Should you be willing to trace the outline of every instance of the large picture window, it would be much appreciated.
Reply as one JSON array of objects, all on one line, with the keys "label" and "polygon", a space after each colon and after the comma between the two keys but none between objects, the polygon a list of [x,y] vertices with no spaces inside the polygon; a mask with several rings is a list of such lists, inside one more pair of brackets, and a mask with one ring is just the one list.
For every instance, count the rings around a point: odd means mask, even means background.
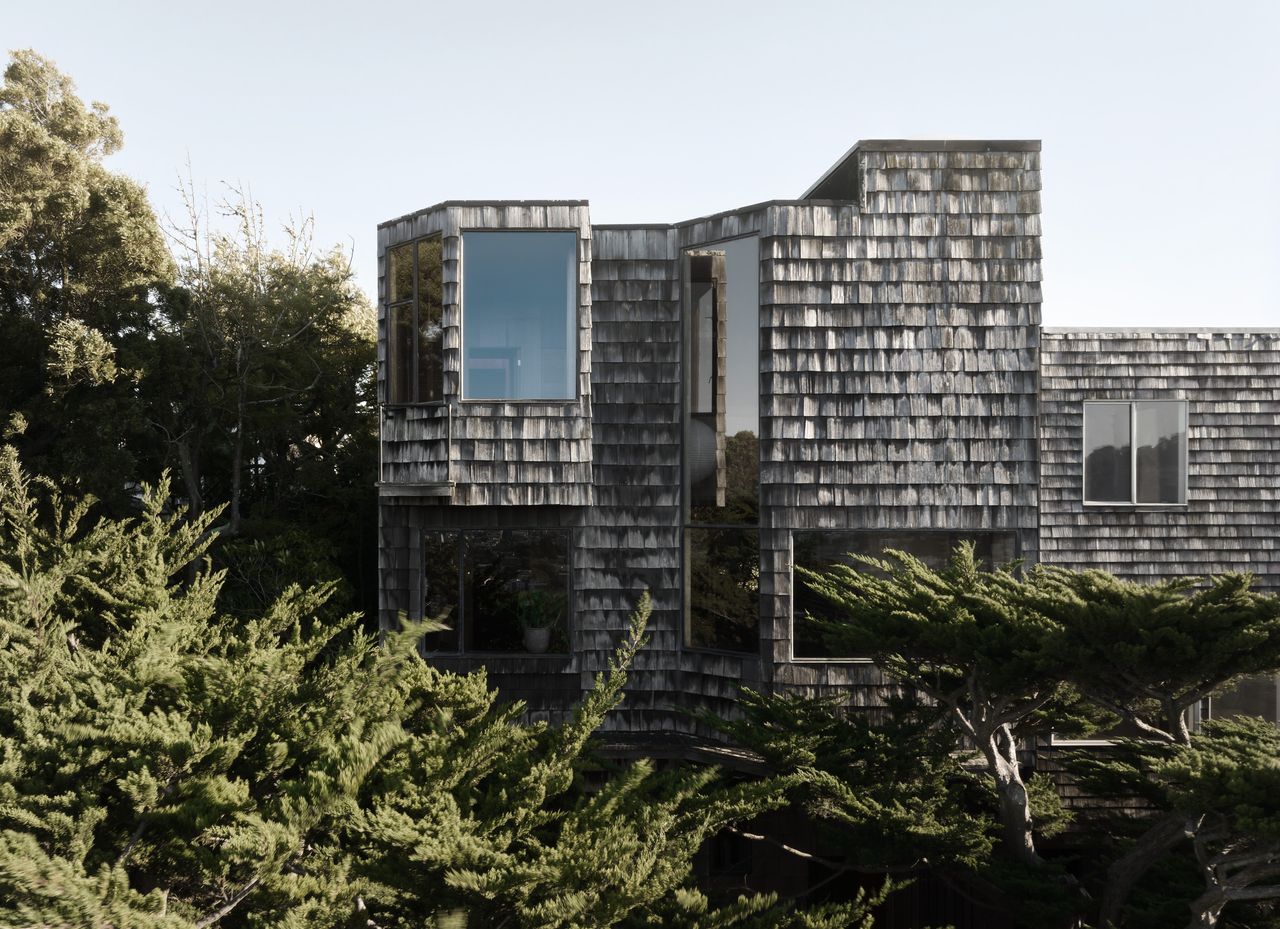
[{"label": "large picture window", "polygon": [[464,399],[528,400],[560,400],[576,398],[577,312],[577,235],[572,232],[525,231],[473,232],[463,233],[462,309],[463,391]]},{"label": "large picture window", "polygon": [[851,659],[863,656],[840,651],[827,641],[813,617],[838,621],[839,615],[826,599],[814,593],[798,568],[822,572],[836,565],[850,565],[861,571],[866,568],[853,556],[859,555],[880,558],[886,548],[903,551],[918,558],[931,568],[938,569],[945,567],[956,547],[963,541],[973,541],[978,560],[988,568],[1013,561],[1016,556],[1016,535],[1006,532],[970,532],[927,530],[878,531],[813,530],[793,532],[793,602],[793,656],[797,659]]},{"label": "large picture window", "polygon": [[686,251],[683,262],[685,325],[685,420],[684,425],[686,646],[750,653],[759,652],[759,453],[758,434],[760,379],[758,239],[751,237]]},{"label": "large picture window", "polygon": [[1083,441],[1084,502],[1089,504],[1170,505],[1185,504],[1187,481],[1187,406],[1185,401],[1134,400],[1130,401],[1085,401],[1084,406]]},{"label": "large picture window", "polygon": [[550,652],[564,655],[569,649],[569,531],[562,529],[504,529],[496,530],[436,530],[424,532],[424,615],[429,618],[447,616],[448,630],[430,635],[426,644],[428,650],[446,652]]},{"label": "large picture window", "polygon": [[386,364],[387,402],[393,404],[438,402],[443,399],[443,365],[442,238],[436,236],[390,248],[387,254],[387,353]]}]

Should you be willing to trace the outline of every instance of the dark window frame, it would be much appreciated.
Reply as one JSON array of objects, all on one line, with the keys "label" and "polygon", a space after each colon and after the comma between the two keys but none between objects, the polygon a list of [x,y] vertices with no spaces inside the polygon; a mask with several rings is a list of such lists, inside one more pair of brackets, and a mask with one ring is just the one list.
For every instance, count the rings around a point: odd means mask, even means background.
[{"label": "dark window frame", "polygon": [[[385,398],[384,406],[393,408],[414,407],[438,407],[447,404],[444,380],[444,305],[443,292],[444,234],[437,232],[389,245],[385,251],[385,292],[384,297],[386,338],[382,350]],[[439,400],[420,400],[421,374],[420,367],[422,358],[421,343],[422,296],[420,292],[421,271],[419,265],[420,245],[431,240],[438,240],[440,244],[440,266],[441,288],[440,323],[442,332],[439,341]],[[407,398],[392,398],[393,323],[395,310],[411,306],[411,326],[409,339],[411,364],[408,375]],[[403,248],[409,249],[412,259],[411,277],[412,285],[410,297],[393,301],[393,260],[392,253]]]},{"label": "dark window frame", "polygon": [[[458,300],[458,345],[459,361],[457,402],[463,404],[531,404],[571,406],[582,401],[582,389],[579,367],[583,305],[581,297],[582,234],[580,228],[556,226],[507,228],[476,226],[465,226],[458,229],[459,255],[457,284]],[[576,272],[573,277],[573,344],[569,351],[573,375],[573,397],[563,398],[474,398],[466,396],[465,355],[466,303],[465,292],[466,233],[572,233],[574,237],[574,260]]]},{"label": "dark window frame", "polygon": [[[753,532],[757,535],[757,576],[764,573],[763,556],[758,545],[760,535],[764,530],[759,516],[760,470],[760,400],[763,379],[761,330],[757,329],[756,376],[757,404],[755,431],[756,441],[757,518],[754,523],[731,523],[713,520],[694,521],[689,482],[688,442],[689,420],[693,414],[692,357],[696,337],[692,291],[692,260],[696,253],[734,242],[752,240],[755,244],[755,274],[758,289],[762,254],[760,232],[749,233],[682,246],[678,258],[680,293],[680,370],[681,449],[680,460],[680,557],[681,615],[679,650],[749,660],[762,660],[765,641],[762,636],[764,613],[764,598],[757,590],[756,648],[751,651],[692,644],[691,547],[688,536],[690,530],[737,530]],[[760,314],[760,303],[757,289],[756,307],[757,327]],[[712,416],[718,408],[713,397]],[[728,268],[724,287],[728,287]]]},{"label": "dark window frame", "polygon": [[[1119,399],[1099,398],[1087,398],[1082,401],[1080,418],[1081,426],[1080,462],[1081,466],[1080,486],[1082,506],[1087,508],[1146,509],[1178,509],[1188,507],[1190,478],[1189,461],[1190,433],[1190,406],[1188,400],[1181,398],[1148,397]],[[1138,500],[1138,405],[1144,403],[1178,404],[1180,411],[1180,425],[1182,438],[1180,500],[1175,502],[1143,502]],[[1129,411],[1129,432],[1130,450],[1129,473],[1129,499],[1125,501],[1098,501],[1089,499],[1087,491],[1087,461],[1089,450],[1087,430],[1088,408],[1092,405],[1125,405]]]},{"label": "dark window frame", "polygon": [[[426,656],[481,656],[553,658],[564,658],[574,653],[574,635],[576,615],[573,579],[575,564],[574,530],[570,527],[542,526],[512,526],[463,528],[457,527],[439,527],[420,530],[424,538],[428,533],[455,534],[453,542],[456,567],[454,610],[450,617],[452,629],[450,635],[456,637],[456,648],[424,648]],[[568,646],[567,651],[548,651],[541,654],[524,651],[466,649],[467,631],[466,627],[467,561],[467,534],[508,531],[527,532],[564,532],[566,537],[565,566],[565,600],[564,633]],[[417,597],[422,618],[433,618],[426,615],[426,590],[420,586]],[[421,557],[426,558],[426,545],[420,545]]]}]

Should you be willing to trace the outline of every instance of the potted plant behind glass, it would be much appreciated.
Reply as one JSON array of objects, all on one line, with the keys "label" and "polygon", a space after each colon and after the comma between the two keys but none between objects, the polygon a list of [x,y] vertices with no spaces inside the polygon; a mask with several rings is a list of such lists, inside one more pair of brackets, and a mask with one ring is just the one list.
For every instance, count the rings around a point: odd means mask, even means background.
[{"label": "potted plant behind glass", "polygon": [[518,614],[523,633],[524,644],[529,653],[541,654],[547,651],[553,630],[559,618],[560,610],[555,598],[544,591],[533,590],[520,593],[518,603]]}]

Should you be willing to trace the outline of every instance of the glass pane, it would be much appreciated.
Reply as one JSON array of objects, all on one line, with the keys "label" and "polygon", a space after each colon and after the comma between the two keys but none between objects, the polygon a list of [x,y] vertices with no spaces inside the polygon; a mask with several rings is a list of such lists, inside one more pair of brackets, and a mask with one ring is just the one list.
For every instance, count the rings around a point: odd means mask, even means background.
[{"label": "glass pane", "polygon": [[442,240],[437,237],[418,242],[418,267],[419,279],[418,302],[418,371],[417,402],[435,402],[443,399],[443,366],[442,362],[443,342],[442,265]]},{"label": "glass pane", "polygon": [[[1016,536],[1012,533],[972,533],[937,531],[866,532],[859,531],[798,531],[793,534],[793,567],[821,572],[837,564],[847,564],[859,567],[852,555],[881,557],[886,548],[904,551],[917,557],[934,569],[944,568],[960,541],[969,540],[975,542],[978,559],[988,568],[1013,561],[1016,556]],[[825,641],[823,635],[809,617],[839,620],[840,615],[826,600],[814,593],[800,572],[796,570],[793,575],[793,653],[796,658],[862,657]]]},{"label": "glass pane", "polygon": [[390,306],[388,315],[387,403],[410,403],[413,371],[412,345],[413,323],[412,302]]},{"label": "glass pane", "polygon": [[1185,503],[1186,474],[1185,469],[1185,404],[1180,401],[1140,401],[1135,403],[1137,455],[1137,503]]},{"label": "glass pane", "polygon": [[1131,471],[1130,405],[1126,403],[1086,403],[1084,407],[1085,500],[1092,502],[1131,502]]},{"label": "glass pane", "polygon": [[413,248],[410,243],[390,249],[388,253],[389,266],[387,275],[388,285],[388,304],[413,299]]},{"label": "glass pane", "polygon": [[1227,718],[1246,715],[1259,716],[1272,722],[1280,721],[1278,714],[1280,707],[1280,681],[1275,677],[1266,674],[1244,678],[1230,691],[1213,697],[1210,706],[1210,718]]},{"label": "glass pane", "polygon": [[423,537],[423,593],[423,618],[438,620],[448,625],[450,629],[427,635],[424,645],[430,651],[459,651],[458,623],[460,618],[457,608],[460,582],[459,567],[459,532],[446,530],[424,532]]},{"label": "glass pane", "polygon": [[685,640],[689,646],[753,653],[759,652],[759,534],[757,530],[736,528],[688,528],[685,533],[687,550],[689,610]]},{"label": "glass pane", "polygon": [[467,531],[464,540],[464,607],[467,650],[508,652],[531,651],[568,652],[568,573],[569,539],[567,530],[527,530]]},{"label": "glass pane", "polygon": [[692,305],[689,309],[690,353],[689,415],[685,431],[686,470],[689,492],[689,520],[694,523],[758,525],[759,516],[759,455],[758,436],[760,376],[759,319],[759,269],[758,238],[750,237],[717,245],[714,250],[695,250],[688,255]]},{"label": "glass pane", "polygon": [[576,353],[577,235],[569,232],[473,232],[463,234],[463,336],[464,396],[471,399],[573,399],[576,395]]},{"label": "glass pane", "polygon": [[[694,280],[691,285],[691,296],[693,304],[693,323],[695,327],[690,376],[692,391],[691,413],[699,414],[715,412],[717,359],[716,355],[717,333],[715,287],[714,282]],[[708,259],[696,259],[692,260],[695,268],[703,261],[710,263]]]}]

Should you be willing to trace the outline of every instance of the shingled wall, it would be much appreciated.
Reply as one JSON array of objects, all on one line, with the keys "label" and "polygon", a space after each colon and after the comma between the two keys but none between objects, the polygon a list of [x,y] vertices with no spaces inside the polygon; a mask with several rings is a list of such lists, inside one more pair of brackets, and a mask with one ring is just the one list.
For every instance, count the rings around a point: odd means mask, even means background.
[{"label": "shingled wall", "polygon": [[[591,501],[591,229],[587,205],[584,201],[516,202],[447,202],[383,224],[378,227],[379,293],[378,345],[386,346],[386,274],[388,249],[405,242],[436,234],[443,236],[443,351],[444,403],[382,407],[381,485],[384,497],[414,493],[426,484],[451,483],[450,501],[456,505],[588,505]],[[461,340],[460,263],[463,232],[468,229],[500,230],[537,229],[576,231],[578,238],[578,301],[577,400],[560,402],[512,402],[464,400],[461,393]],[[379,366],[379,401],[386,403],[385,371]]]},{"label": "shingled wall", "polygon": [[577,645],[584,688],[595,671],[603,669],[626,629],[628,617],[644,589],[652,593],[653,609],[648,630],[650,644],[637,659],[624,704],[609,722],[615,730],[668,731],[688,725],[673,709],[681,702],[680,641],[680,363],[681,341],[677,242],[670,226],[628,227],[598,226],[594,228],[592,389],[593,393],[593,473],[595,504],[588,513],[579,556],[581,588],[577,589]]},{"label": "shingled wall", "polygon": [[[1043,335],[1041,395],[1041,555],[1043,562],[1076,568],[1097,567],[1133,579],[1148,580],[1231,571],[1252,571],[1263,588],[1280,592],[1280,330],[1245,332],[1116,329],[1078,332],[1046,330]],[[1084,400],[1181,399],[1188,402],[1188,485],[1186,507],[1082,505],[1083,409]]]},{"label": "shingled wall", "polygon": [[[680,707],[699,705],[730,713],[741,684],[818,693],[838,690],[856,703],[878,703],[881,680],[868,663],[791,661],[791,533],[803,529],[896,529],[1001,530],[1017,534],[1024,555],[1036,557],[1037,457],[1035,402],[1039,314],[1039,143],[917,144],[910,152],[893,143],[864,145],[854,153],[859,188],[848,199],[771,202],[670,226],[597,226],[583,239],[591,249],[589,308],[589,456],[591,498],[534,491],[515,478],[465,490],[460,477],[453,504],[391,499],[383,505],[383,622],[393,622],[396,609],[413,609],[420,572],[416,532],[431,526],[562,525],[573,529],[573,656],[461,656],[436,659],[459,670],[485,664],[499,689],[532,700],[535,713],[554,718],[607,661],[641,589],[655,595],[650,642],[631,679],[629,700],[609,724],[620,730],[692,730]],[[681,644],[681,252],[748,235],[759,236],[761,353],[761,653],[738,655],[688,649]],[[384,440],[411,442],[414,428],[384,424]],[[446,264],[446,282],[457,280],[457,262]]]},{"label": "shingled wall", "polygon": [[791,531],[802,529],[902,529],[1002,530],[1016,534],[1023,556],[1036,558],[1037,456],[1035,415],[1040,311],[1040,143],[861,143],[854,152],[861,204],[813,201],[770,206],[762,232],[762,546],[766,649],[775,686],[821,693],[837,688],[856,703],[878,703],[878,674],[867,664],[791,661]]}]

